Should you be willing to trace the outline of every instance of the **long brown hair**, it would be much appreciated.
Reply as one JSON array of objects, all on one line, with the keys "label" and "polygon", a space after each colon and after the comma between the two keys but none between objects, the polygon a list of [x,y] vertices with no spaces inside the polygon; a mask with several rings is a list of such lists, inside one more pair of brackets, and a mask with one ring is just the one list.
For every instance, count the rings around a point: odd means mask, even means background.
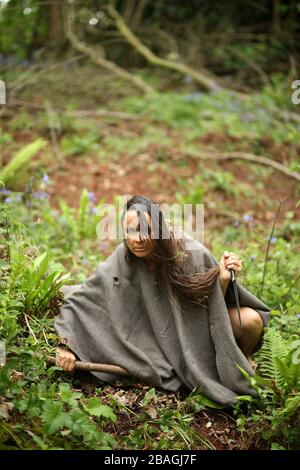
[{"label": "long brown hair", "polygon": [[[123,209],[122,222],[127,211],[132,210],[138,213],[140,225],[140,235],[141,241],[149,251],[149,259],[153,260],[157,267],[156,274],[158,280],[163,280],[170,289],[172,295],[182,306],[189,303],[192,303],[203,306],[203,302],[213,290],[220,271],[218,266],[210,268],[207,272],[199,272],[195,266],[183,264],[186,253],[183,243],[181,239],[175,238],[173,230],[167,224],[159,205],[149,198],[144,196],[135,195],[126,203]],[[124,241],[126,248],[126,260],[133,263],[137,258],[129,249],[125,239]],[[143,212],[150,214],[151,220],[151,228],[149,225]]]}]

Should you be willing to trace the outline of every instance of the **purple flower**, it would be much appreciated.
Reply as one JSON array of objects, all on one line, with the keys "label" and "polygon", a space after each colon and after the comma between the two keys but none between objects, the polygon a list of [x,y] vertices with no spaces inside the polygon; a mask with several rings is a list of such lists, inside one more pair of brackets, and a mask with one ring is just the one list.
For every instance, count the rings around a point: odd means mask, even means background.
[{"label": "purple flower", "polygon": [[32,194],[32,196],[33,198],[38,199],[47,199],[49,198],[49,194],[45,193],[47,192],[39,191],[37,191]]},{"label": "purple flower", "polygon": [[249,214],[244,214],[243,217],[243,219],[245,222],[249,222],[253,220],[253,216]]},{"label": "purple flower", "polygon": [[198,91],[191,93],[184,96],[185,101],[192,102],[198,102],[201,98],[203,94],[202,92]]},{"label": "purple flower", "polygon": [[0,191],[3,195],[7,195],[11,192],[5,188],[1,188]]},{"label": "purple flower", "polygon": [[256,255],[251,255],[250,258],[251,261],[255,261],[257,257]]},{"label": "purple flower", "polygon": [[295,315],[297,319],[300,319],[300,313],[296,313]]},{"label": "purple flower", "polygon": [[91,203],[95,203],[97,199],[95,193],[93,192],[88,192],[88,196],[89,200]]},{"label": "purple flower", "polygon": [[43,176],[42,181],[46,186],[49,182],[49,177],[47,173],[44,173]]},{"label": "purple flower", "polygon": [[11,198],[6,198],[4,202],[9,204],[10,203],[14,202],[13,201],[13,199]]},{"label": "purple flower", "polygon": [[277,241],[277,237],[273,236],[269,239],[269,237],[266,237],[267,240],[270,240],[270,243],[276,243]]},{"label": "purple flower", "polygon": [[97,215],[97,209],[98,208],[94,207],[91,209],[91,213],[95,215]]}]

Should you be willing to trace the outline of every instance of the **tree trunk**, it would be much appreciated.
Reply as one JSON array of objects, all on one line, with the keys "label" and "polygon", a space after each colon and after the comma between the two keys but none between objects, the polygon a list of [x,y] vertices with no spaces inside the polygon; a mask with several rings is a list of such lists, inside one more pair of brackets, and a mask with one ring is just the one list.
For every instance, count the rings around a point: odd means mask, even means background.
[{"label": "tree trunk", "polygon": [[56,45],[61,41],[63,36],[62,13],[61,6],[61,2],[54,2],[49,4],[49,10],[50,23],[49,32],[49,37],[50,41],[53,45],[56,44]]}]

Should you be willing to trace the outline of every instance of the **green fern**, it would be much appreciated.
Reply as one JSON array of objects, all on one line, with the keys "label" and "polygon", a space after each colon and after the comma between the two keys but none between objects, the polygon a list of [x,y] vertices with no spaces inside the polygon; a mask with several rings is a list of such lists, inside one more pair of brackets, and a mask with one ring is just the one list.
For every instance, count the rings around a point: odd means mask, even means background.
[{"label": "green fern", "polygon": [[282,337],[279,331],[278,331],[273,328],[266,328],[265,330],[263,343],[258,355],[259,369],[259,373],[262,377],[275,383],[279,389],[285,388],[285,383],[288,383],[287,371],[284,367],[286,362],[287,355],[289,351],[286,341]]},{"label": "green fern", "polygon": [[298,393],[294,396],[286,399],[284,408],[278,413],[279,416],[283,418],[287,418],[292,417],[296,413],[300,406],[300,393]]},{"label": "green fern", "polygon": [[6,166],[0,174],[0,180],[5,183],[6,183],[14,177],[16,173],[26,166],[36,153],[42,148],[46,145],[46,141],[43,139],[38,139],[26,146],[18,152],[16,154]]},{"label": "green fern", "polygon": [[279,332],[273,328],[266,328],[262,346],[257,356],[259,366],[258,371],[259,375],[250,376],[247,372],[237,365],[238,367],[257,393],[258,397],[254,400],[249,396],[243,396],[237,397],[239,401],[244,401],[253,402],[255,409],[261,408],[260,413],[261,419],[257,421],[257,411],[255,411],[255,422],[259,432],[263,433],[263,438],[271,442],[275,439],[281,439],[287,449],[292,448],[299,443],[300,435],[300,379],[299,340],[284,340]]}]

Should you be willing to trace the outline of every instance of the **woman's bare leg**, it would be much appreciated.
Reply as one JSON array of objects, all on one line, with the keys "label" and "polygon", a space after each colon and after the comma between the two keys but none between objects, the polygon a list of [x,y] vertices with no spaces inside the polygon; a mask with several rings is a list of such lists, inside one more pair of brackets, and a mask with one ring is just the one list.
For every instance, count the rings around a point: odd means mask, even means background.
[{"label": "woman's bare leg", "polygon": [[249,359],[251,353],[255,348],[261,337],[262,332],[264,327],[263,322],[259,314],[255,310],[248,307],[241,307],[240,309],[242,324],[242,328],[240,325],[237,308],[235,307],[230,307],[228,310],[234,335],[240,348],[246,357]]}]

